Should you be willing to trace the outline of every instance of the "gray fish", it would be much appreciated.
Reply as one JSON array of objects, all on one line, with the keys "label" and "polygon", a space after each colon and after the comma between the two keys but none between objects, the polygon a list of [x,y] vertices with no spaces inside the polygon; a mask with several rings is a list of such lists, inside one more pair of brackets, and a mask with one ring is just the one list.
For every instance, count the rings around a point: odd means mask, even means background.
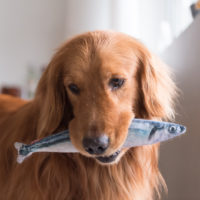
[{"label": "gray fish", "polygon": [[[133,147],[152,144],[164,141],[173,138],[182,134],[186,132],[186,127],[178,124],[167,122],[149,120],[139,119],[133,119],[129,128],[127,137],[122,147]],[[66,130],[52,135],[36,141],[34,141],[29,145],[16,142],[14,145],[18,152],[17,162],[22,163],[24,159],[30,155],[35,152],[69,152],[74,153],[79,151],[74,147],[70,141],[70,135],[68,130]]]}]

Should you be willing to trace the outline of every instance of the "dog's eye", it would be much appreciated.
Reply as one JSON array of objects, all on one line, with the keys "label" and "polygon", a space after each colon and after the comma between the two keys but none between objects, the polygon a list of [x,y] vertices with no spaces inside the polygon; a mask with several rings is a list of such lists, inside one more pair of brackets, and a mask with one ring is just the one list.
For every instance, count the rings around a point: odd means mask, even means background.
[{"label": "dog's eye", "polygon": [[125,80],[125,79],[116,78],[112,78],[109,82],[109,86],[110,85],[113,90],[114,88],[114,90],[119,88],[124,84]]},{"label": "dog's eye", "polygon": [[76,85],[72,83],[73,84],[69,84],[68,87],[72,93],[77,94],[81,93],[80,92],[80,90],[77,85]]}]

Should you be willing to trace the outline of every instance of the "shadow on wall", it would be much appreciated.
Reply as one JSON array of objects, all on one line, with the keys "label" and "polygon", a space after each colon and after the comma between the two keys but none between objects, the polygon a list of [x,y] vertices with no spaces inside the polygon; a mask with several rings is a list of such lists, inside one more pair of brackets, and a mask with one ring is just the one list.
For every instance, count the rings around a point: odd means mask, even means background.
[{"label": "shadow on wall", "polygon": [[199,157],[200,149],[200,135],[199,131],[200,117],[200,45],[199,41],[200,37],[200,16],[197,16],[194,21],[186,31],[179,37],[173,43],[162,55],[163,60],[169,65],[174,68],[175,74],[176,74],[177,84],[181,91],[179,104],[177,106],[177,113],[178,111],[177,121],[187,126],[187,134],[179,139],[166,144],[161,145],[160,166],[169,189],[169,193],[168,200],[200,200],[200,161]]}]

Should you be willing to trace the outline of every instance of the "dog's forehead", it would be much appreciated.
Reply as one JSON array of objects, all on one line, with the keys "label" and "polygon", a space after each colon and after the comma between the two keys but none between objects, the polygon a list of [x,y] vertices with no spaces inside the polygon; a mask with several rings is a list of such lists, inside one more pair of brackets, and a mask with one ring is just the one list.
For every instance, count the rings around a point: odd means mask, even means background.
[{"label": "dog's forehead", "polygon": [[137,62],[137,57],[135,52],[134,54],[134,48],[130,44],[130,40],[126,40],[126,38],[121,39],[111,38],[98,39],[94,37],[89,39],[79,38],[80,42],[76,42],[76,38],[72,43],[68,44],[68,48],[66,60],[65,64],[65,68],[68,79],[72,82],[81,82],[85,81],[88,77],[91,81],[92,80],[100,79],[105,80],[113,76],[119,76],[127,78],[132,76],[136,68]]},{"label": "dog's forehead", "polygon": [[[71,57],[71,61],[66,67],[67,74],[72,76],[73,77],[81,78],[81,77],[85,78],[90,75],[94,77],[97,76],[106,77],[104,76],[121,75],[128,75],[132,74],[132,70],[133,72],[136,67],[137,63],[137,61],[136,57],[132,54],[125,52],[124,53],[118,52],[114,49],[107,49],[103,48],[95,51],[95,52],[89,52],[85,55],[81,54],[75,54],[77,55]],[[91,55],[93,53],[92,57]]]},{"label": "dog's forehead", "polygon": [[127,50],[123,52],[113,50],[109,50],[108,48],[108,50],[100,52],[99,55],[99,59],[101,64],[99,68],[100,71],[104,73],[110,72],[111,73],[114,75],[116,74],[116,75],[121,73],[124,74],[130,74],[136,67],[137,63],[137,59],[133,53],[127,51]]}]

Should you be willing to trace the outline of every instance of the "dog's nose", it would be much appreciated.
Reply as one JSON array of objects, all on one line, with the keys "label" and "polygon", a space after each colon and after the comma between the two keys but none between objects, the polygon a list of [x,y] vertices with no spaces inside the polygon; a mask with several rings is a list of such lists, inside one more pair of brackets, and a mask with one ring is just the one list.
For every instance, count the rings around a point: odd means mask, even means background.
[{"label": "dog's nose", "polygon": [[109,140],[108,136],[104,135],[97,137],[88,137],[84,138],[82,142],[83,144],[83,146],[86,151],[91,154],[95,154],[97,155],[101,154],[105,152],[109,145]]}]

